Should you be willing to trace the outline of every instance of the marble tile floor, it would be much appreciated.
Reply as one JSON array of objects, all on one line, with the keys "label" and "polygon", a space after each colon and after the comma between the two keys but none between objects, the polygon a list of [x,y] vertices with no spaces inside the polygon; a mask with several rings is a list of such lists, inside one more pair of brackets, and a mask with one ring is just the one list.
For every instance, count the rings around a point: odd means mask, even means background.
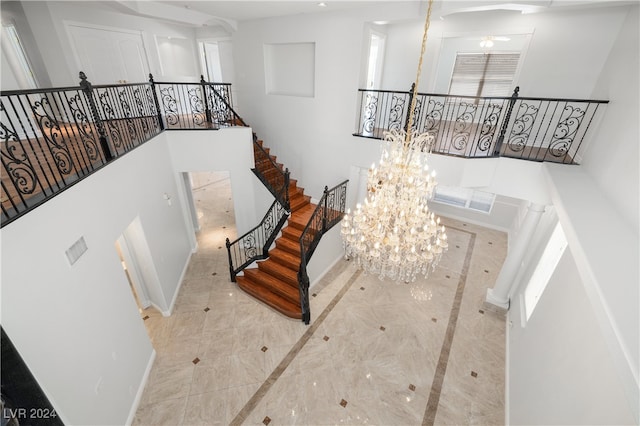
[{"label": "marble tile floor", "polygon": [[358,271],[353,263],[341,259],[311,291],[311,325],[286,318],[242,292],[229,280],[225,238],[235,239],[234,217],[228,175],[221,173],[193,174],[194,192],[201,228],[197,236],[199,248],[192,258],[171,316],[166,318],[151,309],[141,312],[157,355],[134,420],[134,425],[299,424],[307,425],[346,424],[415,425],[504,424],[505,317],[482,309],[486,290],[493,286],[507,251],[506,234],[446,218],[450,248],[430,277],[407,284],[388,282]]}]

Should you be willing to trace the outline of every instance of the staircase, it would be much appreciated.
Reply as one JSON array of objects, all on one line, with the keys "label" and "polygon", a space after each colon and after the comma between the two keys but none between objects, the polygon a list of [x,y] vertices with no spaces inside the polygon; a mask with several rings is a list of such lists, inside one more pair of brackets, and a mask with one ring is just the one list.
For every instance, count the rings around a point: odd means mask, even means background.
[{"label": "staircase", "polygon": [[[244,268],[244,275],[238,275],[235,280],[241,289],[284,315],[293,318],[302,319],[302,312],[298,278],[298,272],[300,265],[300,237],[317,205],[310,203],[311,197],[304,194],[304,188],[298,187],[296,179],[290,179],[289,184],[289,202],[291,213],[287,221],[287,225],[282,229],[281,234],[275,241],[275,247],[269,251],[269,259],[257,262],[258,268]],[[255,139],[254,144],[254,151],[256,159],[254,172],[270,183],[272,187],[280,187],[278,179],[282,179],[282,174],[272,169],[271,162],[258,155],[262,148],[283,172],[285,167],[277,161],[276,156],[270,155],[269,148],[263,147],[263,140]]]}]

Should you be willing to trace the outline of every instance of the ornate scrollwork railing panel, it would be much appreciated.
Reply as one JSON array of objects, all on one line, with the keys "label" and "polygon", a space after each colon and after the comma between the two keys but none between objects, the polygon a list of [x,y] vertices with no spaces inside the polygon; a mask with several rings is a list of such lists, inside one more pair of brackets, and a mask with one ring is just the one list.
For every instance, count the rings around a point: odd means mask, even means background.
[{"label": "ornate scrollwork railing panel", "polygon": [[347,180],[330,189],[326,187],[320,200],[316,208],[312,214],[299,239],[300,244],[301,260],[298,275],[299,290],[302,310],[302,319],[307,325],[310,320],[309,285],[309,278],[307,272],[307,265],[320,241],[320,237],[343,219],[346,208],[346,197],[348,180]]},{"label": "ornate scrollwork railing panel", "polygon": [[[32,195],[37,188],[41,188],[38,178],[38,174],[29,156],[15,127],[16,121],[9,119],[10,115],[17,118],[14,107],[13,102],[9,101],[7,106],[4,101],[0,101],[0,153],[3,168],[2,191],[2,212],[18,209],[20,205],[26,204],[26,200]],[[17,120],[19,124],[24,124],[22,120]]]},{"label": "ornate scrollwork railing panel", "polygon": [[288,210],[277,200],[275,200],[259,224],[255,227],[237,239],[232,242],[227,238],[226,243],[228,254],[231,280],[235,282],[236,275],[252,263],[258,260],[266,258],[268,250],[275,239],[278,233],[286,221],[288,216]]},{"label": "ornate scrollwork railing panel", "polygon": [[[580,157],[579,149],[600,106],[609,101],[519,97],[517,87],[511,97],[493,97],[459,96],[443,94],[417,94],[413,131],[432,134],[436,139],[432,152],[467,157],[505,156],[537,161],[547,161],[576,164]],[[402,129],[408,114],[410,96],[408,92],[382,90],[360,89],[359,120],[356,135],[383,139],[385,130]],[[369,114],[375,124],[375,132],[369,132],[364,124],[368,116],[365,112],[371,109],[371,99],[375,99],[375,114]]]},{"label": "ornate scrollwork railing panel", "polygon": [[0,140],[2,144],[0,151],[3,163],[2,184],[2,222],[3,226],[106,164],[114,156],[121,155],[153,137],[160,129],[151,87],[148,83],[124,85],[91,86],[84,77],[82,87],[3,92],[1,99]]},{"label": "ornate scrollwork railing panel", "polygon": [[230,84],[214,83],[206,84],[207,94],[207,100],[210,113],[212,120],[212,125],[217,127],[228,126],[241,125],[240,121],[232,107],[232,96]]}]

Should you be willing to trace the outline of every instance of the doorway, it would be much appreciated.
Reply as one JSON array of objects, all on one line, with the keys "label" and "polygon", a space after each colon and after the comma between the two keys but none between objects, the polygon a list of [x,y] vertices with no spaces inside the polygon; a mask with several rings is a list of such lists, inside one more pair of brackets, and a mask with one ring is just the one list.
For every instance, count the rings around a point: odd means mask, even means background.
[{"label": "doorway", "polygon": [[136,217],[115,242],[115,248],[122,265],[124,272],[137,305],[140,312],[152,307],[164,316],[169,316],[168,307],[156,270],[140,219]]},{"label": "doorway", "polygon": [[116,250],[133,295],[139,310],[141,311],[151,306],[146,289],[143,282],[140,278],[139,274],[137,270],[137,265],[133,259],[125,239],[124,235],[121,235],[115,243]]},{"label": "doorway", "polygon": [[94,84],[134,83],[147,81],[149,70],[148,60],[141,33],[122,30],[109,29],[90,27],[78,24],[67,24],[67,28],[72,40],[72,47],[78,65],[87,75],[89,80]]},{"label": "doorway", "polygon": [[219,46],[217,42],[200,42],[199,45],[201,69],[201,73],[207,82],[222,82],[222,71]]}]

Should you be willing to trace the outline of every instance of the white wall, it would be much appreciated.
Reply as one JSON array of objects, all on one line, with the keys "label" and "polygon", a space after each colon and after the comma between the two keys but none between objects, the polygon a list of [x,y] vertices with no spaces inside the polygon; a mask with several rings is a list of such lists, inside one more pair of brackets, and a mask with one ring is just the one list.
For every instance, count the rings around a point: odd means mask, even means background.
[{"label": "white wall", "polygon": [[639,11],[640,7],[631,8],[612,51],[607,59],[604,69],[598,80],[592,96],[601,99],[610,99],[611,103],[607,105],[605,119],[593,134],[592,143],[586,153],[582,164],[586,170],[595,180],[598,186],[635,230],[636,234],[640,233],[640,178],[638,165],[640,132],[640,123],[638,119],[640,115],[639,85],[640,65]]},{"label": "white wall", "polygon": [[[197,49],[194,29],[186,26],[175,25],[143,17],[129,15],[118,12],[115,4],[97,2],[39,1],[22,2],[22,4],[31,30],[40,49],[41,54],[54,87],[78,85],[79,66],[73,54],[71,41],[65,28],[64,21],[69,21],[97,26],[137,31],[141,31],[151,71],[157,81],[164,81],[171,76],[162,74],[159,52],[155,36],[174,37],[185,40],[192,45],[188,57],[191,63],[182,65],[180,73],[190,69],[192,79],[199,79],[197,58],[193,53]],[[91,76],[87,75],[90,82]],[[186,77],[181,75],[182,80]]]},{"label": "white wall", "polygon": [[509,344],[509,412],[508,424],[520,425],[565,424],[613,425],[636,424],[622,385],[593,309],[579,277],[577,267],[569,248],[565,253],[531,317],[524,328],[519,325],[522,308],[519,298],[513,298],[510,311]]},{"label": "white wall", "polygon": [[[530,42],[512,43],[496,42],[496,49],[508,48],[502,44],[526,48],[526,52],[520,73],[514,84],[521,86],[520,96],[588,99],[593,94],[593,90],[621,25],[626,15],[626,7],[603,7],[581,10],[574,9],[531,14],[522,14],[516,11],[500,11],[465,13],[448,15],[442,20],[433,20],[429,32],[425,61],[418,91],[442,93],[446,92],[451,74],[451,62],[443,59],[451,55],[443,44],[452,37],[466,38],[487,35],[532,34]],[[388,26],[387,49],[382,89],[397,90],[408,90],[415,77],[423,26],[423,17],[416,20]]]},{"label": "white wall", "polygon": [[[595,344],[594,353],[582,353],[592,348],[581,341],[559,342],[551,339],[555,334],[557,307],[536,330],[517,341],[509,341],[510,359],[521,374],[509,379],[509,399],[515,408],[514,421],[533,424],[541,418],[517,407],[528,403],[532,393],[523,393],[520,384],[535,380],[560,388],[575,379],[574,370],[537,368],[536,359],[526,351],[532,347],[546,348],[555,356],[566,350],[565,364],[588,365],[597,365],[603,352],[610,354],[605,363],[614,366],[616,377],[605,380],[607,366],[595,373],[596,379],[622,393],[624,400],[617,402],[613,409],[621,407],[620,418],[612,411],[611,421],[637,418],[637,408],[632,402],[638,393],[635,366],[638,362],[637,340],[638,308],[637,233],[625,225],[610,232],[620,213],[628,205],[631,210],[623,216],[637,216],[637,176],[633,171],[638,169],[637,135],[624,129],[637,122],[637,89],[621,93],[625,87],[637,88],[637,44],[630,43],[635,27],[623,29],[624,40],[617,38],[629,8],[619,7],[576,9],[527,15],[510,12],[452,15],[433,23],[422,80],[421,91],[428,91],[435,83],[435,60],[440,44],[437,39],[443,35],[477,33],[485,31],[533,29],[533,33],[518,81],[523,96],[588,98],[609,83],[612,103],[632,104],[629,113],[604,116],[603,124],[617,129],[612,134],[625,136],[615,154],[600,155],[589,172],[598,175],[595,187],[615,184],[634,190],[631,201],[608,203],[607,191],[596,190],[585,173],[586,167],[558,165],[552,178],[544,164],[511,159],[462,160],[434,154],[429,164],[438,171],[438,181],[443,184],[468,186],[510,197],[554,206],[554,212],[571,235],[570,246],[580,267],[568,269],[567,278],[583,284],[591,302],[576,306],[576,316],[594,317],[602,339]],[[338,183],[359,167],[367,167],[379,157],[379,142],[350,136],[354,129],[357,89],[362,73],[362,56],[366,21],[404,19],[403,25],[389,26],[385,60],[384,80],[390,89],[407,90],[414,78],[419,49],[423,15],[414,9],[398,7],[384,16],[377,15],[381,8],[353,15],[346,13],[271,19],[241,24],[234,38],[238,93],[243,109],[241,113],[282,162],[292,170],[292,176],[317,199],[323,186]],[[308,99],[294,99],[265,94],[262,43],[316,42],[316,97]],[[577,424],[582,418],[571,404],[552,405],[547,398],[543,398],[558,419]],[[599,137],[591,141],[592,152],[611,150],[612,144],[608,137]],[[566,310],[565,316],[573,316],[573,301],[570,292],[561,292],[559,301]],[[579,393],[580,407],[601,404],[587,390]],[[525,283],[532,260],[517,278]],[[624,63],[625,54],[633,57],[629,70],[613,70],[629,66]],[[592,331],[591,325],[575,329],[581,336]],[[589,385],[587,379],[573,383],[578,388]],[[636,80],[631,84],[621,79],[613,84],[609,77]],[[550,392],[562,401],[564,396]],[[544,238],[533,242],[544,245]],[[604,407],[600,415],[609,414]]]},{"label": "white wall", "polygon": [[236,227],[239,235],[256,226],[273,200],[268,201],[259,187],[264,188],[252,171],[253,165],[253,149],[251,128],[239,127],[235,127],[216,131],[169,131],[164,133],[170,142],[169,146],[173,168],[178,173],[185,172],[228,171],[230,175],[230,180],[233,197]]},{"label": "white wall", "polygon": [[[183,196],[180,171],[226,170],[230,172],[238,232],[244,231],[257,223],[256,217],[264,214],[254,197],[252,188],[257,179],[250,171],[253,161],[250,128],[239,128],[202,132],[165,132],[78,183],[16,221],[2,228],[2,325],[38,382],[66,424],[124,424],[132,411],[137,393],[142,390],[144,374],[152,358],[152,348],[116,251],[115,243],[134,219],[139,218],[160,285],[161,309],[172,306],[195,242],[187,211],[178,201],[168,205],[164,193],[176,201]],[[71,267],[67,262],[64,251],[83,235],[89,250]],[[95,390],[98,381],[102,381],[97,394]]]},{"label": "white wall", "polygon": [[[298,181],[308,194],[319,200],[325,185],[332,187],[348,177],[351,164],[366,167],[378,158],[378,143],[353,137],[357,92],[361,68],[361,55],[363,48],[364,22],[369,21],[414,16],[418,13],[418,6],[403,3],[397,6],[366,11],[335,13],[328,12],[315,15],[302,15],[241,23],[233,37],[238,103],[241,107],[240,114],[254,129],[259,136]],[[270,43],[315,43],[315,97],[305,98],[266,94],[263,45]]]},{"label": "white wall", "polygon": [[482,226],[510,233],[514,224],[518,220],[518,216],[522,202],[521,200],[498,195],[495,199],[492,210],[488,213],[458,207],[436,202],[431,202],[429,208],[437,215],[457,219]]},{"label": "white wall", "polygon": [[[191,252],[180,208],[168,207],[162,196],[164,192],[176,193],[169,154],[164,139],[149,142],[85,179],[33,211],[2,229],[2,324],[29,368],[66,424],[124,424],[152,354],[152,348],[139,314],[115,248],[115,242],[133,220],[140,217],[166,303],[171,301]],[[83,235],[89,250],[71,267],[67,262],[64,251]],[[95,388],[100,379],[101,387],[97,394]]]},{"label": "white wall", "polygon": [[[560,165],[545,165],[544,170],[552,201],[568,240],[571,257],[559,268],[540,302],[543,311],[534,313],[532,331],[520,328],[521,305],[518,298],[524,288],[515,291],[509,316],[513,324],[508,342],[510,364],[508,382],[513,423],[561,422],[571,418],[573,423],[637,423],[640,418],[640,373],[640,318],[638,309],[640,273],[638,265],[640,240],[638,236],[638,113],[638,6],[625,9],[630,12],[618,35],[606,65],[597,83],[595,94],[610,98],[611,102],[597,132],[593,136],[583,166],[566,168]],[[548,351],[541,364],[525,365],[523,358],[534,347],[544,347]],[[558,339],[563,331],[572,333],[560,346],[548,344]],[[561,406],[551,399],[563,394],[570,403]],[[597,411],[597,407],[607,407],[610,395],[617,397],[610,410]],[[526,283],[533,269],[530,264],[519,282]],[[589,409],[580,414],[571,408],[577,406]],[[543,241],[539,241],[533,251],[539,255]],[[548,413],[556,417],[543,418],[541,413]],[[597,395],[601,389],[606,390],[607,396]],[[551,368],[551,361],[555,361],[560,368]],[[539,398],[538,393],[544,393],[545,398]],[[543,390],[543,385],[554,392]]]}]

